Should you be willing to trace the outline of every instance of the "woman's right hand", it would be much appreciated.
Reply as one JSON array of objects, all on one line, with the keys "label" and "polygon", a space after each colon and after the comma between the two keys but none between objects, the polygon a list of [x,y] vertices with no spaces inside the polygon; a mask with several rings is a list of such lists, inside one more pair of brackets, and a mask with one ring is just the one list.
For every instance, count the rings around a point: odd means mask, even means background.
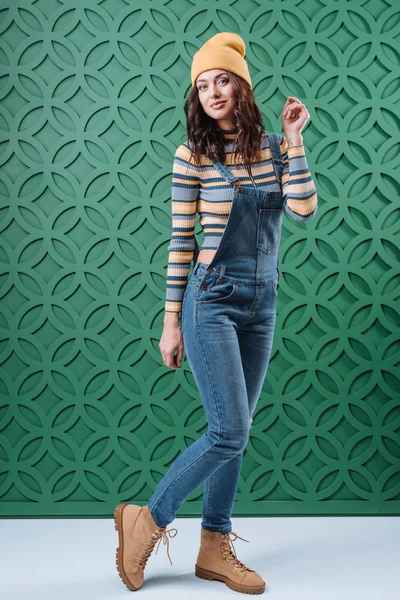
[{"label": "woman's right hand", "polygon": [[[178,313],[166,313],[164,320],[164,329],[160,340],[159,345],[163,360],[166,366],[170,368],[176,369],[181,367],[184,348],[183,337],[179,324],[179,317]],[[175,350],[178,353],[175,355]]]}]

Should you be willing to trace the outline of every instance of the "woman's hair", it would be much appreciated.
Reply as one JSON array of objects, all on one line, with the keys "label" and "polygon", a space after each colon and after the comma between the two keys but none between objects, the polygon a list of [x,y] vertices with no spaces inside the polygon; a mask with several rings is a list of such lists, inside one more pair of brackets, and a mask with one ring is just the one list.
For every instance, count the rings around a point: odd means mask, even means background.
[{"label": "woman's hair", "polygon": [[[236,101],[234,109],[234,119],[238,131],[233,143],[234,162],[242,163],[247,165],[254,161],[261,161],[261,143],[264,130],[262,113],[256,104],[252,90],[245,80],[231,72],[227,71],[236,94]],[[214,161],[225,162],[225,156],[224,136],[218,129],[217,121],[205,113],[200,101],[197,86],[194,84],[185,102],[184,108],[186,116],[186,123],[189,146],[196,165],[200,167],[200,154],[206,154],[209,159]]]}]

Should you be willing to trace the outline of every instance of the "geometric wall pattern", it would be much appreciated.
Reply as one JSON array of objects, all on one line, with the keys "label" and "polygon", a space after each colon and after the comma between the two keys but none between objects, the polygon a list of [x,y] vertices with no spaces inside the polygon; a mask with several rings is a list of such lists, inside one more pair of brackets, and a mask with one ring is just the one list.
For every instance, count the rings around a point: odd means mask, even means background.
[{"label": "geometric wall pattern", "polygon": [[[157,483],[177,455],[207,430],[205,415],[186,357],[178,371],[165,367],[158,347],[163,325],[168,244],[171,236],[171,176],[174,151],[186,138],[184,100],[190,88],[191,57],[204,41],[219,31],[235,31],[244,37],[256,101],[263,113],[266,132],[281,132],[280,112],[288,94],[304,101],[312,117],[303,132],[307,159],[318,191],[319,209],[313,221],[301,223],[284,216],[280,254],[278,314],[270,365],[246,448],[233,515],[400,514],[400,500],[399,135],[400,12],[390,0],[373,0],[343,4],[310,0],[277,2],[148,2],[113,0],[64,3],[56,0],[1,2],[0,15],[0,108],[1,161],[0,184],[0,510],[2,516],[111,516],[117,502],[146,503]],[[200,516],[202,485],[183,504],[178,515]]]}]

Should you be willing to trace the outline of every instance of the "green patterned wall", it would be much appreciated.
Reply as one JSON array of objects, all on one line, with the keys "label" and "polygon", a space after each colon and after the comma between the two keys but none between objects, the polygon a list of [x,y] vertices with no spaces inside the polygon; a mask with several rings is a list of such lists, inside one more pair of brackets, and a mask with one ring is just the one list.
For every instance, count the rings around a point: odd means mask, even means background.
[{"label": "green patterned wall", "polygon": [[[317,0],[217,2],[110,0],[98,1],[18,0],[0,5],[1,133],[1,215],[0,508],[2,516],[91,515],[110,517],[117,502],[145,503],[174,458],[207,429],[204,411],[186,359],[179,370],[165,368],[158,346],[163,324],[168,243],[171,235],[171,175],[174,150],[186,137],[183,103],[189,90],[191,55],[217,31],[235,31],[244,37],[256,100],[264,114],[266,131],[281,132],[280,111],[289,93],[302,99],[312,118],[303,132],[308,162],[318,190],[319,209],[315,220],[298,224],[285,215],[282,234],[278,318],[271,362],[244,459],[234,515],[302,514],[400,514],[399,256],[399,67],[400,11],[395,2],[382,0],[342,2]],[[200,515],[203,485],[186,500],[177,515]]]}]

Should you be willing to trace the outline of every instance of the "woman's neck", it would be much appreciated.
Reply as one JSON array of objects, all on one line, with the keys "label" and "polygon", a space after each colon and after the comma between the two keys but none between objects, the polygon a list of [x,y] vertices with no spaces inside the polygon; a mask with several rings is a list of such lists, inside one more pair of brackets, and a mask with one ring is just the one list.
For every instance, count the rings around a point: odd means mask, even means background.
[{"label": "woman's neck", "polygon": [[238,130],[237,128],[227,129],[222,128],[218,127],[218,129],[222,134],[225,140],[229,142],[235,138]]}]

